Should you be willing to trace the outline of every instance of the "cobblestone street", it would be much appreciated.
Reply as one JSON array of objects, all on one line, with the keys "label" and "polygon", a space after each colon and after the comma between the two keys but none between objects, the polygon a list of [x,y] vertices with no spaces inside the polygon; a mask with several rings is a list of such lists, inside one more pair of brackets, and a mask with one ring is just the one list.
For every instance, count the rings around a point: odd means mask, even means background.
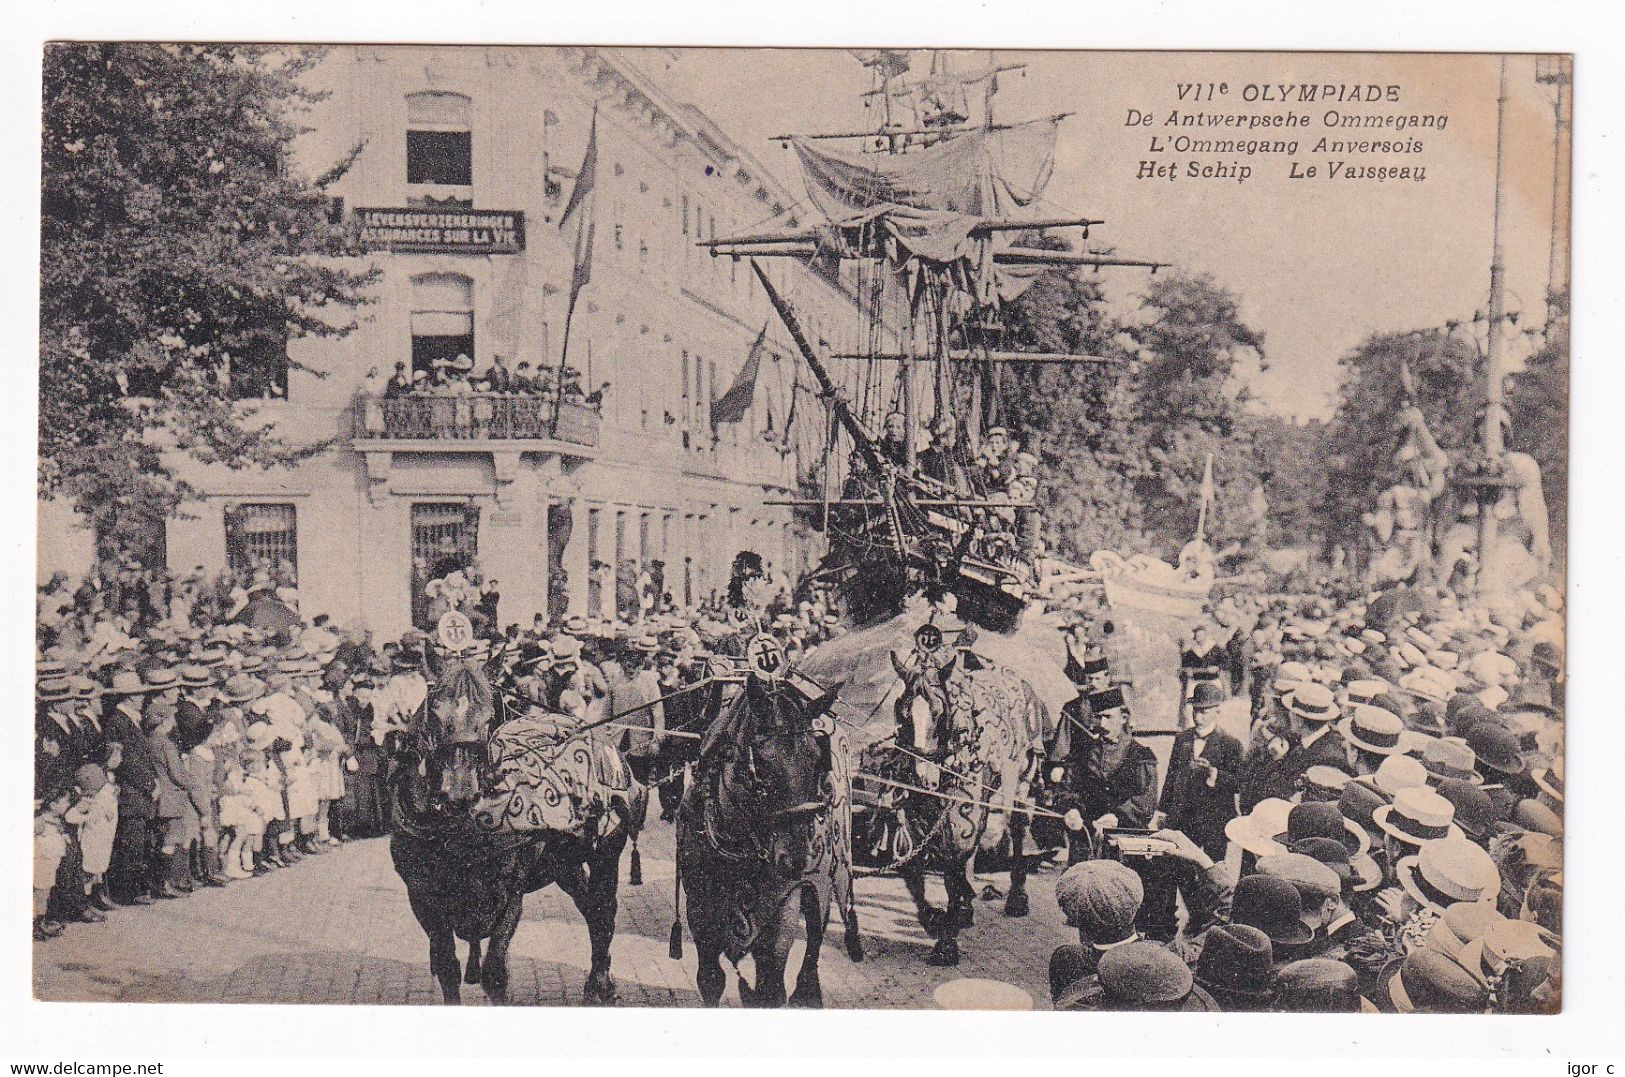
[{"label": "cobblestone street", "polygon": [[[34,992],[39,999],[85,1001],[432,1004],[440,995],[428,969],[426,940],[408,909],[405,890],[392,868],[386,839],[357,841],[268,876],[202,891],[183,899],[111,912],[104,924],[74,924],[61,937],[34,946]],[[840,944],[839,921],[826,941],[821,968],[826,1006],[932,1008],[935,988],[958,977],[986,977],[1017,985],[1047,1008],[1046,968],[1050,951],[1067,934],[1053,899],[1055,869],[1031,877],[1032,914],[1019,921],[1002,916],[1002,901],[977,901],[976,925],[960,938],[965,960],[954,970],[926,965],[930,942],[917,925],[903,885],[897,879],[863,879],[857,885],[866,960],[851,963]],[[643,886],[623,882],[613,967],[622,1006],[697,1006],[694,947],[687,937],[684,960],[674,963],[667,954],[673,895],[672,826],[654,820],[643,838]],[[553,887],[530,896],[510,954],[511,1000],[518,1005],[579,1005],[589,957],[586,929],[569,899]],[[479,988],[464,987],[464,1005],[487,1005]],[[739,1006],[732,976],[722,1005]],[[797,943],[789,968],[799,968],[801,945]]]}]

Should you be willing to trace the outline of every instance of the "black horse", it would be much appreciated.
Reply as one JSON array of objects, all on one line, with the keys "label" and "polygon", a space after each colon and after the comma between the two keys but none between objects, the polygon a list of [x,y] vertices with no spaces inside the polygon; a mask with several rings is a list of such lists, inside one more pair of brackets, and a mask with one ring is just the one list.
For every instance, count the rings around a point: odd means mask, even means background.
[{"label": "black horse", "polygon": [[[818,968],[823,935],[832,901],[840,906],[849,958],[861,960],[850,873],[850,778],[840,749],[831,746],[831,723],[824,715],[834,698],[833,692],[810,703],[794,689],[752,678],[706,732],[693,782],[679,809],[677,828],[678,887],[687,889],[687,921],[699,954],[697,985],[705,1006],[717,1007],[726,984],[720,957],[738,963],[747,952],[755,958],[755,987],[740,980],[741,1002],[752,1007],[822,1006]],[[784,972],[800,919],[805,925],[806,949],[793,994],[786,998]],[[681,923],[673,926],[672,957],[681,957]]]},{"label": "black horse", "polygon": [[[618,907],[619,865],[628,839],[642,824],[646,797],[613,747],[584,736],[563,743],[563,753],[573,757],[548,767],[560,775],[617,776],[625,779],[624,795],[603,798],[603,810],[587,806],[582,826],[573,830],[498,828],[476,811],[477,798],[493,790],[495,780],[487,737],[492,718],[476,683],[470,666],[452,673],[443,668],[415,729],[390,734],[389,757],[392,810],[391,858],[407,890],[412,911],[429,939],[430,963],[446,1004],[460,1003],[459,981],[480,984],[493,1004],[507,1002],[507,953],[522,913],[524,895],[555,883],[571,897],[588,925],[592,962],[583,997],[588,1004],[613,1002],[617,990],[610,974],[610,951]],[[467,968],[460,968],[455,945],[459,937],[469,944]],[[476,700],[473,706],[445,706],[447,693]]]}]

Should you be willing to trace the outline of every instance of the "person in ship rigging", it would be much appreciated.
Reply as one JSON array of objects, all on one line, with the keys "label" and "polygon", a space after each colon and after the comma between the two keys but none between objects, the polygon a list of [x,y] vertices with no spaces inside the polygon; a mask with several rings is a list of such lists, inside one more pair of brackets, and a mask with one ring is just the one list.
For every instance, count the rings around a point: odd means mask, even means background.
[{"label": "person in ship rigging", "polygon": [[893,464],[901,466],[905,464],[907,459],[907,424],[904,414],[893,411],[886,416],[883,425],[882,437],[877,446],[882,456]]}]

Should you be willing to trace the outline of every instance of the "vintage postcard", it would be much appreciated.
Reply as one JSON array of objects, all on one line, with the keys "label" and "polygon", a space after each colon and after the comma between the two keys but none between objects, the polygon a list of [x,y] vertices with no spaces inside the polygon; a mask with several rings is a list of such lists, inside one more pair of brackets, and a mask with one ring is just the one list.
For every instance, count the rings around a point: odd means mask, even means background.
[{"label": "vintage postcard", "polygon": [[56,42],[43,55],[32,951],[34,997],[54,1001],[1554,1014],[1562,1010],[1571,82],[1569,55],[189,44]]}]

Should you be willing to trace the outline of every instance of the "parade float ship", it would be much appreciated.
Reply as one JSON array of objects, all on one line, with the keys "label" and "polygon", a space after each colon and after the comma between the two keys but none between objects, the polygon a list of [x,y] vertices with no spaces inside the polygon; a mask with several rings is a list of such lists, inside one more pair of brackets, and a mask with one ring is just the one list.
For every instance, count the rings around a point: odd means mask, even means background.
[{"label": "parade float ship", "polygon": [[[881,121],[875,130],[777,136],[794,154],[821,222],[793,230],[722,237],[704,242],[714,256],[747,259],[803,359],[827,410],[821,472],[793,504],[828,539],[828,554],[803,585],[832,584],[849,624],[859,629],[895,618],[914,595],[955,595],[958,617],[998,633],[1015,631],[1037,590],[1034,562],[1040,528],[1033,457],[1016,451],[1002,430],[1001,369],[1013,363],[1096,363],[1097,356],[1012,351],[1005,344],[1004,307],[1048,267],[1159,266],[1091,250],[1087,240],[1100,219],[1042,214],[1040,204],[1052,171],[1060,114],[1017,122],[994,122],[994,100],[999,77],[1022,69],[1016,64],[955,73],[946,54],[933,54],[929,73],[913,78],[910,55],[893,49],[856,53],[873,78],[866,98],[879,101]],[[866,346],[854,354],[830,354],[809,338],[791,303],[762,271],[761,259],[796,258],[828,278],[855,280]],[[862,386],[853,400],[837,386]]]}]

